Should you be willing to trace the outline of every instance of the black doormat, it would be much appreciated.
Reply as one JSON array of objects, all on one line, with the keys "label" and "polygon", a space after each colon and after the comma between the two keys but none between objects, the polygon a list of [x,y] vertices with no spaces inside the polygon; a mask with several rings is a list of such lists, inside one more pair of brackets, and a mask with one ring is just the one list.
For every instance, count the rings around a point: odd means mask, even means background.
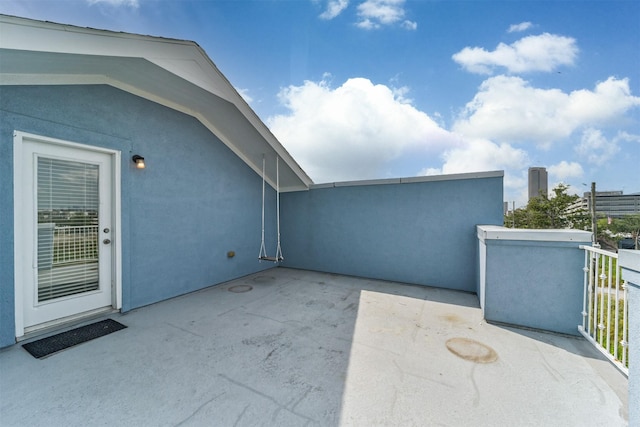
[{"label": "black doormat", "polygon": [[125,328],[126,326],[112,319],[107,319],[102,321],[87,325],[32,342],[23,345],[23,348],[36,358],[40,359],[73,346],[101,337]]}]

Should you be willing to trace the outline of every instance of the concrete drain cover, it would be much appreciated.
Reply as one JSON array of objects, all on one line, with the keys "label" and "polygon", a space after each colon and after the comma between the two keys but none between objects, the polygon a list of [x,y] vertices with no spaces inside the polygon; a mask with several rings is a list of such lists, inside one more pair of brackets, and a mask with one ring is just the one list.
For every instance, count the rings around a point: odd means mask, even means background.
[{"label": "concrete drain cover", "polygon": [[242,293],[250,291],[254,288],[253,287],[249,285],[235,285],[228,288],[228,291],[235,293]]},{"label": "concrete drain cover", "polygon": [[447,341],[446,344],[448,350],[460,358],[477,363],[490,363],[495,362],[498,358],[497,352],[491,348],[477,341],[466,338],[452,338]]}]

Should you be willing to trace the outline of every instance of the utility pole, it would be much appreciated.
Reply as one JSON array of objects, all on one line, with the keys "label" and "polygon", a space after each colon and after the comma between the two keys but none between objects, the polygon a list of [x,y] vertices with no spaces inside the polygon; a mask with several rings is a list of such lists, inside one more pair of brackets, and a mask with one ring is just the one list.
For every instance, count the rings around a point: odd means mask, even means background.
[{"label": "utility pole", "polygon": [[592,242],[594,247],[598,247],[597,236],[597,228],[596,205],[596,183],[592,181],[591,186],[591,206],[592,228],[593,235],[592,238]]},{"label": "utility pole", "polygon": [[512,228],[515,228],[515,201],[513,201],[512,208]]}]

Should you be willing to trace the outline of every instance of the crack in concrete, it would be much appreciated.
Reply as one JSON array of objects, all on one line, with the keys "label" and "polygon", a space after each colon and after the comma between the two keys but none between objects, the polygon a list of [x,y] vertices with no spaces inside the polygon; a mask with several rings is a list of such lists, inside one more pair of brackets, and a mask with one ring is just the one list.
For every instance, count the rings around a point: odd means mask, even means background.
[{"label": "crack in concrete", "polygon": [[251,404],[247,404],[239,415],[234,424],[234,427],[237,427],[238,425],[238,424],[246,412],[250,405]]},{"label": "crack in concrete", "polygon": [[392,360],[395,366],[396,367],[400,374],[400,381],[402,382],[404,381],[404,377],[405,371],[400,367],[395,358],[392,359]]},{"label": "crack in concrete", "polygon": [[214,396],[214,397],[203,403],[190,415],[174,426],[177,427],[183,425],[198,414],[204,407],[208,405],[219,397],[225,394],[225,392],[223,392],[219,394]]},{"label": "crack in concrete", "polygon": [[300,328],[299,324],[302,323],[296,320],[288,320],[284,321],[273,318],[266,316],[250,312],[245,310],[245,314],[252,316],[268,320],[281,324],[299,329],[301,329]]},{"label": "crack in concrete", "polygon": [[480,392],[475,379],[475,370],[477,365],[475,363],[471,368],[470,378],[475,392],[475,395],[473,401],[473,405],[474,407],[478,407],[480,402]]},{"label": "crack in concrete", "polygon": [[404,382],[405,378],[404,377],[405,375],[411,377],[419,379],[425,381],[443,386],[449,388],[453,388],[452,384],[447,384],[447,383],[423,376],[404,370],[397,362],[395,358],[392,360],[397,369],[400,373],[400,382]]},{"label": "crack in concrete", "polygon": [[315,420],[302,414],[298,413],[293,410],[289,409],[283,405],[274,398],[266,394],[247,385],[233,379],[223,374],[218,374],[218,376],[239,387],[243,388],[252,392],[268,400],[277,406],[277,409],[273,415],[272,418],[276,416],[283,409],[288,412],[307,421],[316,422]]},{"label": "crack in concrete", "polygon": [[419,329],[426,329],[420,323],[420,321],[423,317],[424,312],[425,308],[426,305],[424,301],[423,301],[420,308],[420,312],[418,313],[414,322],[415,327],[413,330],[412,337],[412,341],[415,342]]},{"label": "crack in concrete", "polygon": [[540,355],[542,359],[542,364],[543,368],[547,371],[556,382],[559,382],[564,379],[563,375],[556,369],[550,364],[544,353],[536,343],[535,348]]},{"label": "crack in concrete", "polygon": [[165,322],[165,324],[169,326],[182,331],[189,334],[200,338],[204,338],[205,337],[201,335],[191,331],[185,328],[172,324],[168,322]]},{"label": "crack in concrete", "polygon": [[291,411],[295,411],[296,407],[303,401],[314,388],[313,386],[309,386],[302,396],[291,406]]},{"label": "crack in concrete", "polygon": [[398,396],[398,392],[397,388],[394,387],[394,392],[393,397],[391,403],[391,414],[395,416],[396,404]]}]

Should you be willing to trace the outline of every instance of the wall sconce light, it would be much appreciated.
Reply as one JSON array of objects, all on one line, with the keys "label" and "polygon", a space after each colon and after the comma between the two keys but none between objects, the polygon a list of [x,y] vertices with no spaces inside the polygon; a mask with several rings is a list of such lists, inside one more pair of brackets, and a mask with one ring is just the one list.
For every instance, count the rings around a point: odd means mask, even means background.
[{"label": "wall sconce light", "polygon": [[144,157],[141,156],[136,154],[137,155],[133,155],[132,160],[136,165],[136,168],[140,169],[144,169],[145,167]]}]

